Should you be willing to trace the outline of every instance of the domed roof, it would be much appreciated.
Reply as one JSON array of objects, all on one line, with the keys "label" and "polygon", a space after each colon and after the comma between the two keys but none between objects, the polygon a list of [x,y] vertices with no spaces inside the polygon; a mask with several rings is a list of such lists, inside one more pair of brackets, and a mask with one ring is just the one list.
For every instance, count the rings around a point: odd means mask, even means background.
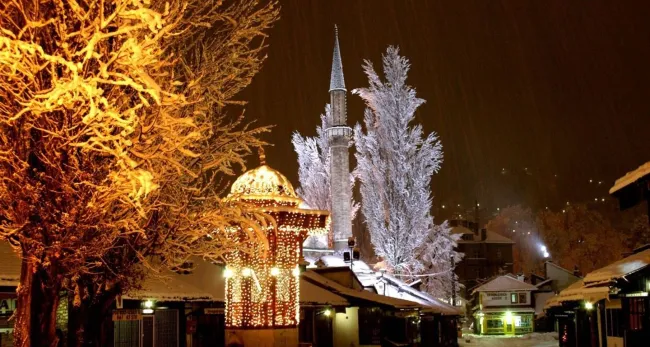
[{"label": "domed roof", "polygon": [[295,201],[297,205],[302,201],[296,194],[292,185],[288,179],[282,173],[264,164],[256,168],[246,172],[238,178],[232,185],[230,196],[237,196],[242,199],[260,199],[283,200]]}]

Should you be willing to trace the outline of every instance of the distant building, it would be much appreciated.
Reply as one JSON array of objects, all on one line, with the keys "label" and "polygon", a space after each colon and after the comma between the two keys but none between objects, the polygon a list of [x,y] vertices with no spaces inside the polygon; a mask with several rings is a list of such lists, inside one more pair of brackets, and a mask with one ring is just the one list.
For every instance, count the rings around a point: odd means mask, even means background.
[{"label": "distant building", "polygon": [[[466,288],[471,288],[481,283],[481,280],[512,272],[513,268],[513,246],[514,242],[510,239],[494,232],[484,229],[479,229],[478,224],[473,222],[462,220],[451,220],[450,224],[453,234],[462,234],[461,238],[458,242],[458,251],[464,253],[464,258],[456,267],[456,273],[459,278],[460,284]],[[460,291],[462,297],[464,297],[462,287]]]},{"label": "distant building", "polygon": [[535,312],[533,294],[538,288],[511,275],[499,276],[476,288],[472,292],[474,306],[473,311],[475,333],[483,334],[493,334],[510,335],[530,333],[534,331],[534,316]]},{"label": "distant building", "polygon": [[648,212],[648,220],[650,225],[650,162],[647,162],[635,170],[627,173],[626,175],[616,180],[615,184],[608,193],[618,199],[621,211],[635,206],[645,201],[646,201]]},{"label": "distant building", "polygon": [[537,291],[533,293],[533,297],[535,305],[535,331],[555,331],[556,328],[553,319],[545,315],[544,310],[546,301],[558,294],[561,291],[576,283],[581,281],[582,277],[577,269],[572,271],[564,268],[548,260],[544,265],[544,277],[531,273],[530,282],[537,287]]}]

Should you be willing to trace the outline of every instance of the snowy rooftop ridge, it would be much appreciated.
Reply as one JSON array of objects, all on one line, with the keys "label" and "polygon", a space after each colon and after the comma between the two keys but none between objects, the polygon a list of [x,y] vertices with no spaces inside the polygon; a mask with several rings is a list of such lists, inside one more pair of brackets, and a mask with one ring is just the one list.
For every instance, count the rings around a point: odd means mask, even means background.
[{"label": "snowy rooftop ridge", "polygon": [[355,299],[370,302],[378,303],[383,305],[400,309],[410,309],[417,310],[421,308],[417,303],[411,301],[375,294],[368,291],[349,288],[318,274],[314,271],[308,270],[301,275],[302,278],[337,295],[343,296],[348,299]]},{"label": "snowy rooftop ridge", "polygon": [[473,292],[479,292],[502,291],[534,291],[539,289],[535,286],[507,275],[502,275],[504,276],[499,276],[493,279],[473,290]]},{"label": "snowy rooftop ridge", "polygon": [[149,277],[144,280],[141,289],[137,289],[131,290],[124,295],[124,299],[141,300],[153,299],[159,301],[215,301],[212,295],[182,280],[180,275],[173,273],[166,278],[159,278]]},{"label": "snowy rooftop ridge", "polygon": [[404,282],[389,274],[385,274],[377,279],[383,279],[396,287],[400,293],[408,294],[400,297],[402,299],[416,302],[427,307],[424,311],[432,311],[437,313],[441,313],[445,315],[460,315],[461,311],[457,308],[454,307],[435,298],[427,293],[416,289]]},{"label": "snowy rooftop ridge", "polygon": [[342,61],[340,52],[338,34],[338,29],[335,24],[335,35],[334,50],[333,54],[331,75],[330,86],[329,91],[337,90],[341,90],[346,91],[342,65]]},{"label": "snowy rooftop ridge", "polygon": [[607,298],[609,295],[610,290],[608,286],[597,286],[593,287],[585,286],[585,281],[581,280],[572,284],[557,295],[549,298],[546,300],[544,308],[547,309],[554,306],[560,306],[562,302],[573,301],[582,301],[595,302]]},{"label": "snowy rooftop ridge", "polygon": [[587,274],[584,279],[585,284],[595,283],[607,281],[613,281],[631,274],[644,268],[650,265],[650,249],[647,249],[610,264],[602,268],[593,271]]},{"label": "snowy rooftop ridge", "polygon": [[634,183],[645,176],[650,175],[650,161],[629,172],[622,177],[616,180],[614,185],[609,191],[610,194],[613,194],[629,185]]}]

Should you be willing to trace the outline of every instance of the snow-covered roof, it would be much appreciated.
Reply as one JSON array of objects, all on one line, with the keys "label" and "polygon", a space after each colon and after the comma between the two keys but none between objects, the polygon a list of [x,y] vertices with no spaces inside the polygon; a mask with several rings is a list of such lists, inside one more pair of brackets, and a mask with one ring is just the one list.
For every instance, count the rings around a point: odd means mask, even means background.
[{"label": "snow-covered roof", "polygon": [[7,241],[0,241],[0,286],[7,286],[11,287],[18,286],[20,281],[21,261],[19,255],[15,252]]},{"label": "snow-covered roof", "polygon": [[388,295],[402,299],[416,302],[426,307],[425,311],[426,311],[448,315],[460,315],[460,310],[439,300],[424,292],[416,289],[393,276],[388,274],[384,274],[383,277],[378,277],[377,280],[383,281],[387,286],[392,286],[394,290],[390,290],[385,293]]},{"label": "snow-covered roof", "polygon": [[160,301],[214,301],[214,297],[209,293],[186,282],[182,279],[182,275],[171,273],[163,277],[150,277],[146,278],[140,289],[131,290],[124,295],[124,299],[139,300],[148,300],[148,299]]},{"label": "snow-covered roof", "polygon": [[585,286],[583,279],[572,284],[558,294],[547,299],[544,308],[547,309],[556,306],[560,306],[562,302],[575,301],[579,301],[596,302],[603,299],[608,298],[611,289],[607,286],[599,286],[591,287]]},{"label": "snow-covered roof", "polygon": [[493,279],[473,290],[473,292],[479,292],[502,291],[535,291],[537,287],[507,275],[503,275]]},{"label": "snow-covered roof", "polygon": [[343,297],[332,292],[318,285],[311,282],[307,279],[301,277],[299,288],[300,292],[299,299],[301,305],[308,306],[310,305],[315,306],[348,306],[350,302]]},{"label": "snow-covered roof", "polygon": [[422,307],[415,302],[385,296],[372,293],[368,291],[355,289],[346,287],[326,278],[311,270],[309,270],[302,273],[301,277],[308,281],[337,295],[339,295],[352,301],[362,301],[375,303],[383,306],[387,306],[399,309],[406,309],[417,310]]},{"label": "snow-covered roof", "polygon": [[489,230],[487,230],[486,235],[486,240],[483,242],[490,243],[501,243],[514,244],[514,241],[506,237],[495,232],[493,232]]},{"label": "snow-covered roof", "polygon": [[347,267],[350,265],[345,262],[341,256],[333,255],[326,255],[320,257],[320,260],[324,263],[325,267]]},{"label": "snow-covered roof", "polygon": [[650,161],[649,161],[634,170],[629,172],[624,176],[616,180],[614,185],[609,191],[610,194],[613,194],[618,191],[636,182],[646,176],[650,174]]},{"label": "snow-covered roof", "polygon": [[[392,275],[375,271],[363,261],[354,261],[352,264],[352,270],[356,278],[364,288],[374,288],[374,290],[384,296],[411,301],[422,305],[425,311],[450,315],[460,315],[460,310],[437,299],[424,292],[420,291]],[[331,255],[322,257],[324,264],[334,264],[337,268],[343,261],[340,256]],[[384,282],[387,288],[380,291],[378,282]],[[349,264],[342,263],[347,268]]]},{"label": "snow-covered roof", "polygon": [[545,264],[547,266],[551,266],[564,272],[568,273],[568,274],[577,278],[581,278],[581,276],[576,275],[574,272],[559,265],[551,261],[546,261]]},{"label": "snow-covered roof", "polygon": [[477,234],[470,229],[464,226],[460,225],[451,228],[451,233],[454,234],[473,235],[471,240],[462,239],[458,240],[458,243],[472,243],[476,242],[495,243],[514,244],[514,241],[504,236],[490,230],[486,230],[486,239],[481,241],[481,233]]},{"label": "snow-covered roof", "polygon": [[650,265],[650,248],[627,257],[623,259],[591,272],[586,275],[583,281],[588,284],[598,282],[612,281],[624,277],[642,269],[649,265]]}]

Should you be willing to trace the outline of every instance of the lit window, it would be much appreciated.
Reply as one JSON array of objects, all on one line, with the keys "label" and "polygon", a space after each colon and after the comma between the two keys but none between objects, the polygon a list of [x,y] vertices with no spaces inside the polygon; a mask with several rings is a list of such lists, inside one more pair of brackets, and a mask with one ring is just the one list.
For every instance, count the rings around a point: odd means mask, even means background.
[{"label": "lit window", "polygon": [[511,303],[518,303],[518,297],[517,293],[511,293]]}]

